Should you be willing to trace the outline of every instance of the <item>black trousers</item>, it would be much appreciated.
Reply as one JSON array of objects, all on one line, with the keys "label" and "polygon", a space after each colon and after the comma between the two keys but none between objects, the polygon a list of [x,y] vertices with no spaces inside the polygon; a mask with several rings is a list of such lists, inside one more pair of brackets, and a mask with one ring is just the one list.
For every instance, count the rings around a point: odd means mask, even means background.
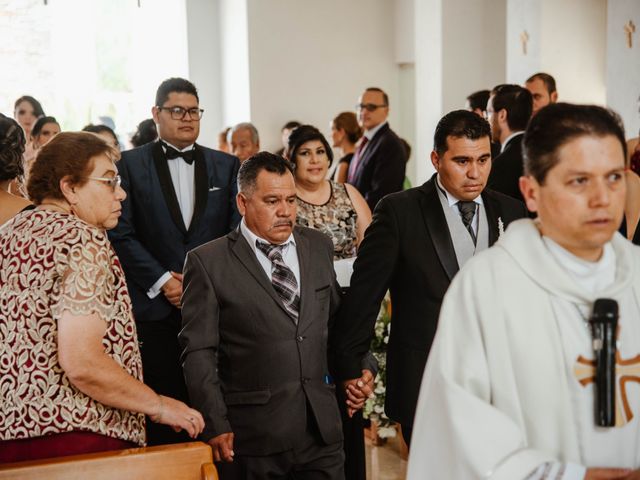
[{"label": "black trousers", "polygon": [[341,414],[344,442],[345,464],[345,475],[348,480],[366,480],[366,464],[364,434],[364,421],[361,409],[351,417],[348,416],[345,394],[343,389],[338,385],[336,390],[339,408]]},{"label": "black trousers", "polygon": [[[142,359],[144,382],[158,394],[177,399],[188,404],[188,398],[182,369],[179,361],[180,351],[177,338],[181,325],[181,317],[178,309],[162,321],[142,322],[137,323],[138,338],[141,343],[140,347]],[[147,416],[146,421],[147,442],[149,446],[193,441],[185,431],[175,432],[171,427],[153,422]]]},{"label": "black trousers", "polygon": [[339,480],[352,479],[344,475],[344,455],[342,442],[327,445],[323,442],[312,414],[307,405],[307,427],[301,438],[297,441],[294,449],[279,453],[263,456],[256,456],[236,455],[232,463],[216,463],[220,480]]},{"label": "black trousers", "polygon": [[410,449],[410,445],[413,427],[413,425],[409,425],[401,424],[402,436],[406,444],[408,449]]}]

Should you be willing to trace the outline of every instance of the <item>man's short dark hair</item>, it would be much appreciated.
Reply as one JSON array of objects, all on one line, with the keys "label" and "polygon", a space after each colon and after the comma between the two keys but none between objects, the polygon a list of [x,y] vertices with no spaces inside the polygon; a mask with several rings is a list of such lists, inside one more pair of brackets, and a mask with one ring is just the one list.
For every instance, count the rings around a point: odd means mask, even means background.
[{"label": "man's short dark hair", "polygon": [[261,171],[265,170],[271,173],[275,173],[281,176],[288,172],[294,175],[290,163],[281,156],[264,151],[255,154],[241,164],[238,172],[237,179],[238,191],[250,196],[255,189],[258,176]]},{"label": "man's short dark hair", "polygon": [[531,94],[526,88],[513,84],[503,84],[495,87],[492,91],[493,101],[492,106],[495,114],[504,108],[507,112],[507,122],[508,126],[511,131],[521,131],[525,130],[533,110],[533,99]]},{"label": "man's short dark hair", "polygon": [[539,184],[543,184],[548,173],[559,161],[557,154],[559,148],[578,137],[585,136],[591,136],[602,137],[611,135],[617,138],[621,145],[624,155],[622,159],[626,159],[626,144],[624,132],[620,118],[615,112],[598,106],[588,105],[576,105],[565,103],[557,103],[548,106],[538,112],[531,121],[525,133],[523,140],[524,173],[533,177]]},{"label": "man's short dark hair", "polygon": [[434,134],[434,149],[440,157],[448,150],[447,138],[450,136],[456,138],[466,138],[475,140],[486,137],[491,138],[491,129],[489,123],[485,119],[474,113],[466,110],[456,110],[447,114],[439,121]]},{"label": "man's short dark hair", "polygon": [[292,130],[302,125],[300,122],[296,121],[288,121],[281,129],[281,131],[284,131],[285,129],[290,130]]},{"label": "man's short dark hair", "polygon": [[489,99],[490,95],[490,90],[481,90],[471,94],[466,98],[469,102],[469,104],[471,111],[478,109],[482,111],[486,111],[487,103]]},{"label": "man's short dark hair", "polygon": [[556,82],[553,76],[542,72],[540,72],[533,75],[526,80],[525,84],[535,81],[537,79],[541,80],[544,84],[547,91],[550,95],[556,91]]},{"label": "man's short dark hair", "polygon": [[195,96],[199,103],[199,99],[197,90],[194,84],[187,80],[182,78],[169,78],[161,83],[156,94],[155,105],[159,107],[163,106],[168,99],[170,94],[174,92],[181,93],[187,93]]},{"label": "man's short dark hair", "polygon": [[365,92],[369,92],[369,91],[381,93],[383,96],[383,101],[385,105],[385,106],[389,106],[389,99],[387,94],[385,91],[378,87],[369,87],[367,88],[366,88]]}]

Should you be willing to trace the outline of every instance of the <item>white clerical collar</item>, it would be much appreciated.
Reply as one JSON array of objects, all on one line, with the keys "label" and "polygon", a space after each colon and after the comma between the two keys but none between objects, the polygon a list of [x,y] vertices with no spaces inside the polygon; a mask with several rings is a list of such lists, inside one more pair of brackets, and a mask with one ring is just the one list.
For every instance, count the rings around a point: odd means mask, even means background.
[{"label": "white clerical collar", "polygon": [[501,151],[500,153],[504,152],[505,149],[509,142],[514,138],[519,135],[525,134],[524,133],[524,131],[517,131],[508,136],[505,140],[501,145]]},{"label": "white clerical collar", "polygon": [[[243,235],[246,239],[254,251],[256,251],[256,241],[263,243],[270,244],[272,243],[257,235],[252,232],[246,224],[244,216],[239,226]],[[296,245],[295,238],[292,232],[289,237],[286,241],[281,244],[287,247],[291,244]]]},{"label": "white clerical collar", "polygon": [[549,237],[543,235],[542,238],[545,245],[555,259],[563,268],[567,270],[580,286],[591,292],[596,293],[604,290],[614,283],[616,271],[616,255],[610,241],[606,243],[603,248],[603,253],[600,259],[594,262],[588,261],[574,255]]},{"label": "white clerical collar", "polygon": [[371,129],[365,131],[364,134],[368,141],[370,141],[381,128],[388,123],[386,120],[385,121]]},{"label": "white clerical collar", "polygon": [[[449,206],[451,207],[461,201],[458,199],[445,189],[440,180],[439,174],[437,174],[436,177],[437,186],[445,196],[447,200]],[[477,203],[475,204],[483,205],[483,201],[481,195],[479,195],[471,201]]]},{"label": "white clerical collar", "polygon": [[[195,144],[192,144],[182,149],[179,148],[167,141],[163,139],[161,139],[165,144],[173,148],[179,152],[184,152],[189,151],[193,149]],[[164,146],[163,149],[164,151]]]}]

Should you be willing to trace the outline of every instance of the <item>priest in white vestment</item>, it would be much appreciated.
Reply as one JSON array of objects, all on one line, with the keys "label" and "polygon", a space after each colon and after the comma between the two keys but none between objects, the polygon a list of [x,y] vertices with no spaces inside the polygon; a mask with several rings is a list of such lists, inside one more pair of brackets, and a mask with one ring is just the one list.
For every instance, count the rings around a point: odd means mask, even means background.
[{"label": "priest in white vestment", "polygon": [[[524,137],[525,175],[519,182],[528,208],[538,214],[537,221],[526,219],[512,223],[495,246],[472,258],[456,276],[443,302],[436,338],[425,371],[415,420],[408,479],[486,479],[505,480],[639,478],[640,456],[640,250],[616,232],[622,220],[625,197],[625,137],[614,116],[600,107],[557,104],[544,108],[532,120]],[[616,373],[616,426],[600,427],[595,424],[594,353],[588,321],[597,298],[615,299],[619,307]]]}]

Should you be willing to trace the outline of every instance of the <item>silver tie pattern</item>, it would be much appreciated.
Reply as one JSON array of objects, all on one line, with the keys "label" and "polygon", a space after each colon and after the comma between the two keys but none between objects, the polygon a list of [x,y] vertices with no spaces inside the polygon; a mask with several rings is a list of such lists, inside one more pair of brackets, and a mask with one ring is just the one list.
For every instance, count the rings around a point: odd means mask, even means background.
[{"label": "silver tie pattern", "polygon": [[459,201],[457,204],[464,225],[470,234],[474,244],[476,244],[476,235],[473,229],[472,225],[472,221],[474,217],[476,210],[476,203],[472,201]]},{"label": "silver tie pattern", "polygon": [[282,256],[282,250],[285,245],[275,245],[262,242],[256,241],[257,248],[266,255],[271,262],[273,267],[271,282],[276,292],[281,299],[286,309],[297,322],[299,311],[300,298],[298,292],[298,284],[294,274],[290,268],[285,263]]}]

